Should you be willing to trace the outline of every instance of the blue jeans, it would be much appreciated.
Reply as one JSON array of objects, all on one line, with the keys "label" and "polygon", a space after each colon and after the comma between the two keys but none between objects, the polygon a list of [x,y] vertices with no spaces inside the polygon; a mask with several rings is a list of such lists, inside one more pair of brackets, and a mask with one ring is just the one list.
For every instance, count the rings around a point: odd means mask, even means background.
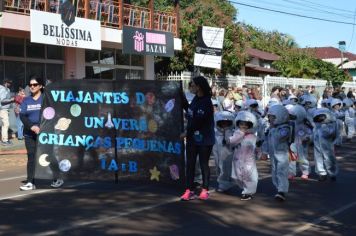
[{"label": "blue jeans", "polygon": [[16,116],[17,133],[17,137],[18,139],[22,139],[24,138],[23,133],[24,126],[21,120],[20,121],[20,116]]}]

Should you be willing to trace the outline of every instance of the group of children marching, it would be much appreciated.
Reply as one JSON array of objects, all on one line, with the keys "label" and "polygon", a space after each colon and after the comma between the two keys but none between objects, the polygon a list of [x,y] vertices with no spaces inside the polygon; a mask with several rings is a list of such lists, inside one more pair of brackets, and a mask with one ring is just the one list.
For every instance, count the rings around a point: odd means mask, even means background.
[{"label": "group of children marching", "polygon": [[259,102],[253,99],[249,99],[242,104],[238,104],[236,112],[216,110],[215,115],[216,142],[213,148],[213,155],[215,159],[218,175],[218,192],[225,192],[236,184],[242,189],[241,200],[250,200],[256,192],[258,181],[258,172],[256,164],[257,159],[265,160],[269,159],[271,163],[272,181],[277,190],[275,200],[285,201],[289,186],[289,181],[297,175],[297,166],[301,171],[301,179],[308,180],[310,172],[308,157],[308,149],[314,147],[315,172],[319,177],[319,181],[324,181],[328,178],[332,181],[336,180],[338,169],[335,156],[334,145],[341,145],[342,141],[343,127],[345,127],[347,138],[352,139],[355,128],[354,118],[355,114],[353,100],[347,98],[342,101],[335,98],[324,99],[321,103],[321,108],[317,108],[317,98],[310,94],[298,98],[293,95],[281,103],[278,99],[271,99],[264,110]]}]

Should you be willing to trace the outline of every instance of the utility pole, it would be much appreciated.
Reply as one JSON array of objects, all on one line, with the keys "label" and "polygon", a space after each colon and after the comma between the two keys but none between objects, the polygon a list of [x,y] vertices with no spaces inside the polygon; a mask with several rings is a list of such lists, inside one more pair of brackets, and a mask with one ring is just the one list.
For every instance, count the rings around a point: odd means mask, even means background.
[{"label": "utility pole", "polygon": [[340,53],[341,51],[341,68],[343,71],[343,60],[344,62],[343,58],[343,54],[346,50],[346,42],[344,41],[340,41],[338,42]]}]

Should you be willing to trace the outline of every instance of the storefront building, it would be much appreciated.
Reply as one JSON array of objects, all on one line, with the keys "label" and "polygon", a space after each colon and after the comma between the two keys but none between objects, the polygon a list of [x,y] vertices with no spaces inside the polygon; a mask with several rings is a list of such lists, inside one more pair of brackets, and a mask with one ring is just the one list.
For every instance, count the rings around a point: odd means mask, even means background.
[{"label": "storefront building", "polygon": [[[74,5],[75,18],[71,19],[77,22],[82,21],[81,27],[72,32],[72,39],[84,38],[91,44],[95,37],[100,39],[99,45],[77,43],[75,40],[61,41],[58,37],[66,34],[66,28],[71,26],[65,25],[66,16],[71,17],[69,13],[63,16],[63,0],[5,0],[0,8],[0,77],[14,80],[13,90],[25,85],[31,75],[39,75],[49,80],[54,81],[64,79],[109,79],[113,80],[130,79],[154,79],[154,53],[148,54],[143,53],[133,54],[123,54],[124,43],[123,38],[124,27],[132,27],[152,32],[160,32],[173,35],[171,44],[174,50],[181,50],[182,42],[178,35],[178,27],[179,23],[178,6],[174,6],[174,12],[162,12],[153,10],[154,0],[150,0],[148,8],[138,7],[125,3],[121,0],[73,0],[70,5]],[[95,31],[88,25],[98,23],[99,30]],[[57,37],[57,41],[50,43],[49,36]],[[37,40],[39,32],[44,33],[44,38]],[[60,21],[56,27],[52,23],[53,19]],[[71,32],[69,28],[67,36],[71,37]],[[36,32],[37,24],[40,28]]]}]

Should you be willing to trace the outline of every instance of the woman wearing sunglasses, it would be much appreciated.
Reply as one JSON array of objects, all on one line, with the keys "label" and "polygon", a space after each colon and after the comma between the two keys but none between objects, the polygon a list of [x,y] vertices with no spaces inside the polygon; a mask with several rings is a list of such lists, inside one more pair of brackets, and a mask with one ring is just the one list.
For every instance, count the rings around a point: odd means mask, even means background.
[{"label": "woman wearing sunglasses", "polygon": [[[40,132],[41,105],[42,104],[44,83],[43,79],[38,77],[33,76],[30,80],[29,87],[32,96],[26,96],[21,104],[20,109],[20,118],[24,125],[25,146],[26,146],[28,160],[27,165],[27,181],[24,185],[20,186],[20,190],[25,191],[29,190],[33,190],[36,188],[34,184],[35,167],[36,165],[35,161],[36,147],[37,143],[36,142],[37,136]],[[55,179],[51,185],[53,187],[59,187],[63,184],[63,180],[59,179]]]}]

